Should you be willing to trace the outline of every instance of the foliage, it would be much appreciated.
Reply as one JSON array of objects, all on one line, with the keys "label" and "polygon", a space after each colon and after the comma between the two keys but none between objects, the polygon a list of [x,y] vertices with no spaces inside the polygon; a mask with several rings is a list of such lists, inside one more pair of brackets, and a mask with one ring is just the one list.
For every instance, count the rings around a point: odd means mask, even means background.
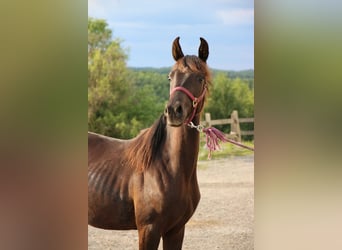
[{"label": "foliage", "polygon": [[253,91],[249,89],[248,84],[239,78],[231,79],[224,74],[220,73],[215,76],[213,80],[213,84],[209,98],[209,100],[205,110],[211,113],[212,118],[219,119],[225,117],[229,114],[234,110],[238,111],[240,117],[248,117],[253,116],[253,97],[254,99]]},{"label": "foliage", "polygon": [[[248,81],[237,78],[233,79],[229,78],[226,74],[222,73],[217,73],[213,80],[213,86],[206,106],[205,111],[210,113],[212,119],[219,119],[228,118],[233,110],[237,110],[240,117],[254,117],[254,93],[253,89],[250,89],[249,86]],[[240,124],[242,130],[253,130],[253,124]],[[229,126],[224,126],[219,129],[221,129],[228,133],[230,129]]]},{"label": "foliage", "polygon": [[88,23],[88,126],[89,130],[103,134],[119,136],[126,136],[130,134],[130,130],[126,125],[135,121],[126,121],[127,115],[122,112],[128,105],[127,99],[129,95],[132,83],[129,80],[129,76],[126,64],[127,54],[121,47],[120,41],[111,39],[112,33],[107,24],[104,20],[88,18]]},{"label": "foliage", "polygon": [[214,68],[213,73],[213,75],[214,77],[219,74],[223,74],[233,80],[237,78],[243,79],[243,80],[246,84],[247,82],[250,89],[254,89],[254,70],[251,69],[249,70],[234,71],[230,70],[226,71],[222,70],[215,70]]},{"label": "foliage", "polygon": [[138,88],[141,88],[146,86],[150,86],[153,92],[152,92],[156,97],[159,104],[165,103],[168,99],[169,95],[169,83],[168,76],[169,70],[165,71],[167,72],[162,71],[162,73],[156,69],[147,70],[133,69],[132,72],[134,78],[133,80]]},{"label": "foliage", "polygon": [[88,18],[88,59],[91,59],[95,50],[98,49],[103,51],[104,50],[112,43],[111,36],[112,38],[112,31],[107,27],[108,25],[105,20],[101,19]]}]

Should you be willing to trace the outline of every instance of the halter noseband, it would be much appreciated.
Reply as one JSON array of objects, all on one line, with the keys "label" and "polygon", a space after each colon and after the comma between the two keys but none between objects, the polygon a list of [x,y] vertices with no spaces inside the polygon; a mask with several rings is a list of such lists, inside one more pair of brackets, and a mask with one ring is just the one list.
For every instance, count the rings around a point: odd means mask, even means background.
[{"label": "halter noseband", "polygon": [[191,124],[190,123],[194,117],[195,116],[198,104],[202,101],[206,93],[207,89],[207,83],[206,85],[205,83],[204,88],[202,93],[198,98],[193,95],[189,90],[185,88],[180,86],[178,87],[176,87],[171,91],[170,96],[172,96],[175,92],[176,91],[181,91],[185,93],[192,101],[193,110],[192,115],[183,123],[187,124]]}]

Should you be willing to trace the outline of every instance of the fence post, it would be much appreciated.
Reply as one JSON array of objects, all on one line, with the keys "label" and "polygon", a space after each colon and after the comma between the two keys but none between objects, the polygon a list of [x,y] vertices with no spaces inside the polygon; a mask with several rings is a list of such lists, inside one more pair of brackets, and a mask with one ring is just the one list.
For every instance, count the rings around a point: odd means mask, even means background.
[{"label": "fence post", "polygon": [[231,114],[232,123],[231,124],[231,131],[230,133],[234,135],[236,135],[237,141],[240,142],[241,142],[241,133],[239,121],[238,115],[238,111],[234,110]]},{"label": "fence post", "polygon": [[206,126],[209,127],[211,126],[211,114],[209,113],[205,113],[205,118]]}]

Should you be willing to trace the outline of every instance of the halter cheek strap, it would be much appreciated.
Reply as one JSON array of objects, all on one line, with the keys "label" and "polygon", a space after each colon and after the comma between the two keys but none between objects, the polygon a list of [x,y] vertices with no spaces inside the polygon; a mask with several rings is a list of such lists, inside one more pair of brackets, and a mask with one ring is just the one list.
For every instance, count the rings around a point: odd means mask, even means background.
[{"label": "halter cheek strap", "polygon": [[170,96],[172,96],[175,92],[176,91],[181,91],[185,93],[192,101],[193,111],[191,115],[185,122],[185,124],[189,124],[195,116],[198,104],[202,101],[206,93],[207,89],[207,85],[205,85],[202,93],[198,98],[193,95],[189,90],[185,88],[180,86],[178,87],[176,87],[171,91]]}]

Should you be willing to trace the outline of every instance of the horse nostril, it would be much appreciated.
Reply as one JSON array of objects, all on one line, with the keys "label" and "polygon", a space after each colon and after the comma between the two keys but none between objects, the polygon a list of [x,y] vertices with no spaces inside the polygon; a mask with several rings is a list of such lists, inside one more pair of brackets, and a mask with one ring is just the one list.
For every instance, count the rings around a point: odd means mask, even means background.
[{"label": "horse nostril", "polygon": [[181,118],[183,114],[183,109],[181,104],[177,102],[178,103],[176,103],[172,105],[167,106],[164,111],[165,116],[167,116],[171,115],[173,117],[177,118]]},{"label": "horse nostril", "polygon": [[175,107],[174,112],[175,110],[176,116],[181,116],[182,114],[182,106],[181,105],[177,105],[179,106]]}]

